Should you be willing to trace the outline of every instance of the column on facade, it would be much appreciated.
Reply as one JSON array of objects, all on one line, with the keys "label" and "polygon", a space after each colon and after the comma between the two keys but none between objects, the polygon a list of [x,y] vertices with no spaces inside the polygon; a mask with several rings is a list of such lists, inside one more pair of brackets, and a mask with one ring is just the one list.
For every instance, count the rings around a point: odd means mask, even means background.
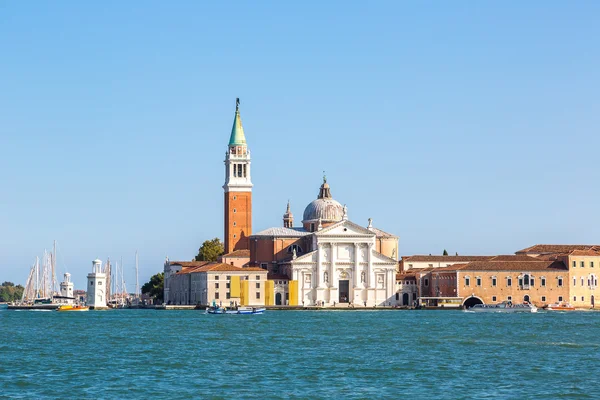
[{"label": "column on facade", "polygon": [[323,284],[318,286],[327,286],[322,277],[324,271],[322,266],[323,260],[322,253],[323,249],[321,244],[319,243],[317,246],[317,275],[319,280],[316,282],[322,282]]},{"label": "column on facade", "polygon": [[376,281],[373,269],[373,257],[372,253],[373,243],[368,243],[367,252],[368,256],[368,270],[366,276],[367,283],[367,287],[374,288],[376,288]]},{"label": "column on facade", "polygon": [[359,287],[360,283],[360,244],[358,243],[354,243],[354,287]]},{"label": "column on facade", "polygon": [[[334,244],[332,241],[331,243],[329,243],[331,255],[331,259],[329,271],[329,279],[330,283],[332,283],[335,275],[335,263],[336,259],[335,255]],[[338,289],[339,287],[339,282],[338,284]]]}]

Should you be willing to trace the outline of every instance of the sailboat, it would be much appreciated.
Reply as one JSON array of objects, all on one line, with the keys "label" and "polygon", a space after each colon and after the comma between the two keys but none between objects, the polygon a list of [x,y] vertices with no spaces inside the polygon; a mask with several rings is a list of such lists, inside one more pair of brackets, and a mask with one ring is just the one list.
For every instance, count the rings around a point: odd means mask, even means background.
[{"label": "sailboat", "polygon": [[8,309],[43,309],[52,310],[57,308],[62,305],[67,304],[69,299],[60,295],[56,289],[56,240],[54,242],[52,254],[45,251],[41,261],[41,263],[39,257],[37,257],[29,272],[25,287],[20,301],[12,304],[8,305]]}]

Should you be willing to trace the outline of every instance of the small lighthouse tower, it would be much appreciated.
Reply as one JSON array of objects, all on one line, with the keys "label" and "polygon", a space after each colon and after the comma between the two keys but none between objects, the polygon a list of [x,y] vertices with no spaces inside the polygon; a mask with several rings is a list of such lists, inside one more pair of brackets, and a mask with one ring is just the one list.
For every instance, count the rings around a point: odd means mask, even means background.
[{"label": "small lighthouse tower", "polygon": [[93,271],[87,275],[87,305],[92,309],[107,309],[106,288],[106,274],[102,272],[102,261],[98,259],[93,261]]},{"label": "small lighthouse tower", "polygon": [[73,295],[73,290],[74,286],[72,282],[70,280],[71,274],[69,273],[65,273],[64,275],[64,279],[60,284],[60,294],[64,301],[65,300],[69,304],[73,303],[74,298]]}]

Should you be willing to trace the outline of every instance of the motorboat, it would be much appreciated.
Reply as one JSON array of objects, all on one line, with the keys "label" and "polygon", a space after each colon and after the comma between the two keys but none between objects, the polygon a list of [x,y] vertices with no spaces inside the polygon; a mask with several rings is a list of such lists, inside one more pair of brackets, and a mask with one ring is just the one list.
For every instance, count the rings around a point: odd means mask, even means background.
[{"label": "motorboat", "polygon": [[556,302],[558,303],[550,304],[544,308],[547,310],[550,311],[575,311],[575,307],[568,303],[560,302]]},{"label": "motorboat", "polygon": [[206,309],[206,314],[242,314],[247,315],[262,314],[265,312],[265,308],[250,307],[248,306],[228,307],[230,308],[224,307],[214,306]]},{"label": "motorboat", "polygon": [[58,308],[57,307],[57,311],[62,312],[74,312],[89,311],[89,307],[80,305],[63,305]]},{"label": "motorboat", "polygon": [[510,301],[506,301],[498,304],[478,304],[465,310],[469,312],[485,312],[514,313],[534,313],[538,311],[537,307],[530,303],[526,302],[522,304],[514,304]]}]

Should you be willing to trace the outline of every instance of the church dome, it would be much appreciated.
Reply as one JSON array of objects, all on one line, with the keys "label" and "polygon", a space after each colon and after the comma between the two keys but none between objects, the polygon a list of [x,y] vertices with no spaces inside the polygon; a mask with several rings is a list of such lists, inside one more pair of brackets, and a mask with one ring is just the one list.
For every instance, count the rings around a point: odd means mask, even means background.
[{"label": "church dome", "polygon": [[304,211],[303,218],[303,223],[310,222],[317,222],[319,219],[323,222],[337,222],[342,220],[344,216],[344,207],[337,201],[332,198],[329,186],[324,177],[324,181],[321,186],[318,198],[307,205]]}]

